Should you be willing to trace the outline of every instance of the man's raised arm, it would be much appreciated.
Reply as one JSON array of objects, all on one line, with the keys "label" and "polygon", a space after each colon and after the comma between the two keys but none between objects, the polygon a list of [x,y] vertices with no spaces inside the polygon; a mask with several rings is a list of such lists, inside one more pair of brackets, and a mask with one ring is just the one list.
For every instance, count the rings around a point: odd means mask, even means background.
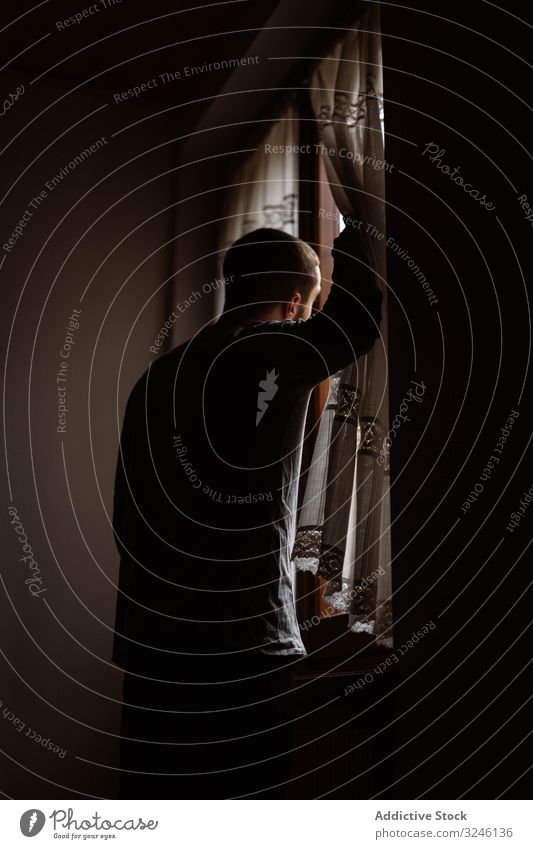
[{"label": "man's raised arm", "polygon": [[295,321],[267,322],[259,329],[283,335],[277,341],[282,348],[284,339],[290,343],[285,362],[285,376],[288,368],[291,377],[300,383],[314,385],[347,366],[369,351],[380,334],[382,293],[376,284],[362,235],[348,226],[335,238],[332,251],[334,265],[331,290],[323,310],[315,314],[309,320],[299,319]]}]

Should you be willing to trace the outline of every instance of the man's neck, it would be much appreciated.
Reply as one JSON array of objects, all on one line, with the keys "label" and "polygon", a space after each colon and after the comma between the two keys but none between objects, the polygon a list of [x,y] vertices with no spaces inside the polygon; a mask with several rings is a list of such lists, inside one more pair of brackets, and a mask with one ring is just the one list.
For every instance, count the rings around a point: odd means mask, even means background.
[{"label": "man's neck", "polygon": [[282,320],[278,310],[273,309],[267,312],[257,313],[249,313],[237,311],[223,312],[216,322],[215,326],[225,329],[229,329],[233,327],[241,327],[266,321]]}]

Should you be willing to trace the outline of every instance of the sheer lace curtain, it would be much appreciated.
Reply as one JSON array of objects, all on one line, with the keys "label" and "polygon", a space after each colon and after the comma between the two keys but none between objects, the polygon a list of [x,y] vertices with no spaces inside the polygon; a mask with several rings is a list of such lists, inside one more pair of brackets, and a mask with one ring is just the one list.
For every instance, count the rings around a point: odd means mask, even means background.
[{"label": "sheer lace curtain", "polygon": [[291,104],[286,109],[280,119],[271,126],[268,133],[255,150],[234,173],[234,182],[226,197],[220,232],[219,255],[219,269],[221,273],[224,254],[234,241],[252,230],[262,227],[270,227],[286,231],[298,236],[298,168],[297,155],[268,152],[273,149],[283,150],[298,143],[298,117],[295,107]]},{"label": "sheer lace curtain", "polygon": [[324,600],[340,612],[347,612],[349,628],[375,635],[377,644],[392,648],[391,574],[388,440],[387,333],[384,180],[382,74],[379,5],[375,3],[330,55],[321,61],[310,80],[310,96],[318,125],[327,175],[336,205],[344,217],[352,219],[366,245],[371,266],[384,293],[381,336],[369,354],[331,378],[329,397],[323,412],[299,518],[292,560],[298,569],[310,571],[326,580]]}]

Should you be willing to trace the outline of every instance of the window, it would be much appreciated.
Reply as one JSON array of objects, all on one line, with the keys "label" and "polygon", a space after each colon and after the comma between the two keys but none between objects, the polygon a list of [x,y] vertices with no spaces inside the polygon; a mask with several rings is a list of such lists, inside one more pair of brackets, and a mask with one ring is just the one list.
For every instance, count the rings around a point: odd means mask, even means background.
[{"label": "window", "polygon": [[[323,595],[326,582],[323,578],[294,569],[295,595],[298,619],[302,633],[302,638],[310,655],[310,665],[323,658],[351,658],[354,654],[370,648],[376,651],[375,641],[372,636],[364,633],[356,634],[348,630],[348,615],[335,608],[324,600]],[[333,265],[331,250],[334,238],[340,233],[342,219],[331,192],[325,167],[322,157],[307,153],[300,153],[298,166],[300,207],[298,235],[312,243],[319,255],[322,274],[322,288],[316,308],[322,309],[329,295]],[[320,419],[329,394],[330,382],[329,378],[314,388],[309,405],[302,458],[302,469],[299,488],[299,507],[304,496],[307,479],[307,472],[312,459]],[[319,143],[316,121],[311,117],[310,106],[306,98],[301,98],[299,106],[300,121],[299,136],[300,149],[315,150],[314,145]]]}]

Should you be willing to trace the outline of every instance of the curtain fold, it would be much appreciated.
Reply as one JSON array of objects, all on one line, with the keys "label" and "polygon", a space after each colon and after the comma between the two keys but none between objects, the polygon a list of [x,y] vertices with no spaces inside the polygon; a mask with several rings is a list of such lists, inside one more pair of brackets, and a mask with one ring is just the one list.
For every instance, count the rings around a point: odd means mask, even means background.
[{"label": "curtain fold", "polygon": [[[234,183],[225,195],[219,234],[218,273],[222,277],[224,255],[233,242],[250,231],[263,227],[270,227],[298,235],[298,163],[296,155],[287,156],[283,153],[265,153],[265,146],[269,145],[275,150],[294,149],[298,139],[298,113],[291,103],[279,118],[269,129],[265,137],[258,146],[233,172]],[[218,289],[218,300],[214,312],[222,311],[224,292]]]},{"label": "curtain fold", "polygon": [[349,225],[354,227],[366,246],[369,261],[383,294],[381,337],[366,356],[331,378],[329,396],[323,412],[300,513],[292,557],[296,568],[310,571],[326,580],[323,600],[341,612],[349,612],[349,628],[374,635],[379,646],[392,647],[390,517],[388,444],[387,327],[384,178],[382,71],[379,5],[375,3],[330,55],[319,63],[310,80],[310,97],[318,126],[327,176],[335,203]]},{"label": "curtain fold", "polygon": [[298,236],[298,157],[280,152],[264,152],[271,149],[285,151],[288,147],[292,150],[298,141],[298,117],[295,107],[291,104],[271,127],[255,151],[235,170],[235,182],[225,195],[224,218],[221,227],[220,249],[223,254],[237,238],[259,227],[272,227]]}]

